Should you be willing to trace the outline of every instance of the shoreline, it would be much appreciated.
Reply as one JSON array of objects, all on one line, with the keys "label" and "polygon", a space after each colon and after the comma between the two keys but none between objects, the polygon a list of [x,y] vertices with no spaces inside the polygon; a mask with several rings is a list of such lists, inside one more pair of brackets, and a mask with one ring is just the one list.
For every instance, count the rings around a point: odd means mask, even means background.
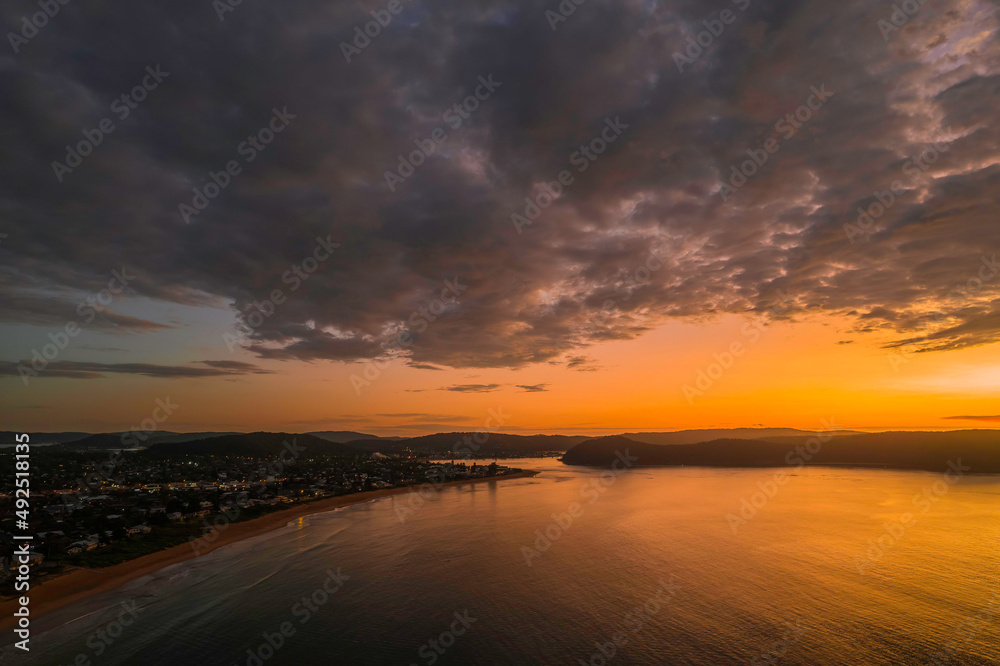
[{"label": "shoreline", "polygon": [[[381,489],[322,499],[295,506],[248,520],[229,524],[224,530],[217,532],[219,538],[195,552],[190,543],[181,544],[102,569],[76,569],[32,588],[26,595],[31,599],[31,618],[33,623],[46,614],[96,594],[114,589],[126,583],[159,570],[200,556],[230,544],[280,529],[296,519],[342,507],[409,492],[426,484],[417,484],[397,488]],[[532,477],[538,474],[537,470],[522,471],[500,476],[449,481],[432,486],[437,491],[445,488],[511,479]],[[13,614],[17,607],[17,597],[26,593],[16,593],[14,597],[0,603],[0,628],[5,630],[15,625]]]}]

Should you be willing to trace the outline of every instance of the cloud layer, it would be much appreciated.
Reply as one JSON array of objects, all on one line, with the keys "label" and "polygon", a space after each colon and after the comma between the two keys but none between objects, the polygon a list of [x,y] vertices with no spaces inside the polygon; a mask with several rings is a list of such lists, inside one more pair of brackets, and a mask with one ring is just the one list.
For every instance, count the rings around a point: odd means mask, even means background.
[{"label": "cloud layer", "polygon": [[175,366],[139,363],[107,363],[64,361],[53,361],[35,371],[31,360],[25,360],[20,363],[0,362],[0,376],[11,376],[49,378],[94,379],[110,374],[128,374],[162,378],[189,378],[231,376],[250,374],[273,374],[273,371],[263,369],[253,364],[233,361],[203,361],[181,366]]},{"label": "cloud layer", "polygon": [[[858,337],[881,331],[909,349],[947,350],[994,342],[1000,329],[1000,276],[989,272],[999,241],[1000,135],[995,118],[1000,79],[997,6],[976,0],[925,3],[903,29],[883,36],[878,24],[892,8],[859,0],[840,3],[742,2],[588,2],[553,31],[544,15],[557,2],[411,4],[347,64],[341,47],[381,4],[288,2],[244,3],[220,21],[211,7],[124,5],[101,2],[68,5],[17,54],[0,57],[0,137],[12,159],[0,166],[0,204],[8,235],[0,246],[0,321],[58,326],[75,317],[73,292],[98,293],[115,267],[131,267],[130,293],[188,305],[227,304],[248,319],[276,288],[286,297],[254,330],[249,344],[262,358],[362,360],[381,355],[408,356],[413,367],[516,367],[547,361],[587,370],[586,348],[603,341],[630,339],[670,319],[756,312],[793,319],[839,314]],[[60,184],[51,165],[107,116],[116,127]],[[771,137],[779,150],[724,202],[719,185]],[[179,211],[234,159],[242,169],[188,225]],[[834,95],[791,137],[784,136],[775,124],[823,85]],[[680,73],[675,58],[725,8],[737,17]],[[123,119],[111,109],[156,64],[170,75]],[[573,181],[519,233],[513,222],[565,169]],[[276,108],[296,117],[248,162],[241,145],[268,125]],[[385,176],[441,129],[445,137],[412,173],[390,189]],[[846,228],[897,182],[899,192],[861,236]],[[573,161],[609,124],[628,125],[593,161]],[[165,325],[117,314],[112,307],[92,324],[155,331]],[[341,243],[331,260],[308,272],[317,237]],[[65,363],[47,369],[67,376],[134,371]],[[499,85],[470,109],[482,76]],[[245,370],[211,364],[177,371],[238,373]],[[7,26],[21,23],[12,6],[2,11]],[[455,279],[462,286],[453,299],[444,289]]]}]

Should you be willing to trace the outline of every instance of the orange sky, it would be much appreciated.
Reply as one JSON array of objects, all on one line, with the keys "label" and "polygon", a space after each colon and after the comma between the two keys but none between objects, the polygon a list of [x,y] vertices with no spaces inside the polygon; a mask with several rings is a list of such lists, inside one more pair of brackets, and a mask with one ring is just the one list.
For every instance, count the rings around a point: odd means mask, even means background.
[{"label": "orange sky", "polygon": [[[0,181],[7,222],[0,231],[0,428],[21,431],[116,431],[137,428],[163,399],[179,405],[157,428],[167,430],[350,430],[385,435],[484,428],[489,413],[505,413],[503,431],[587,433],[765,425],[818,429],[825,420],[844,428],[968,428],[995,425],[1000,414],[1000,263],[996,259],[1000,130],[996,117],[996,82],[1000,74],[1000,10],[986,0],[946,0],[922,5],[901,31],[879,29],[892,10],[885,2],[805,3],[776,10],[767,3],[736,3],[742,18],[685,67],[673,55],[705,27],[699,3],[609,3],[606,16],[547,31],[541,13],[456,2],[445,18],[416,13],[402,32],[388,31],[352,65],[329,35],[352,34],[358,13],[308,2],[203,40],[201,20],[171,5],[164,24],[135,9],[143,40],[96,39],[91,32],[40,35],[22,57],[4,60],[20,86],[0,99],[0,132],[22,160],[11,162]],[[171,76],[76,168],[60,167],[68,143],[81,141],[151,62]],[[764,313],[781,301],[780,319],[760,330],[742,313]],[[49,365],[25,383],[21,368],[48,347]],[[239,318],[253,329],[236,349],[223,343]],[[70,324],[80,333],[58,351],[50,343]],[[376,373],[367,365],[390,347],[397,357]],[[890,344],[909,344],[910,354],[887,353]],[[405,333],[411,347],[391,348]]]},{"label": "orange sky", "polygon": [[[845,428],[945,428],[992,427],[988,421],[944,420],[947,416],[994,415],[1000,391],[1000,347],[986,346],[947,352],[893,355],[878,347],[878,335],[855,336],[840,329],[833,318],[771,324],[760,330],[747,326],[750,317],[728,316],[702,323],[671,322],[634,340],[603,343],[587,351],[591,360],[583,370],[542,363],[520,369],[418,370],[397,359],[357,393],[350,376],[362,376],[365,365],[330,362],[261,362],[277,374],[175,379],[113,374],[97,380],[52,378],[8,391],[7,425],[23,430],[120,430],[137,424],[152,413],[157,397],[179,405],[159,429],[179,431],[220,430],[268,430],[279,431],[352,430],[382,435],[483,429],[490,412],[505,415],[504,432],[592,433],[713,427],[778,426],[818,429],[824,419]],[[722,374],[714,365],[735,342],[745,349]],[[464,393],[445,388],[479,384],[481,389]],[[699,371],[718,377],[709,384],[699,379]],[[530,392],[518,387],[538,385],[542,390]]]}]

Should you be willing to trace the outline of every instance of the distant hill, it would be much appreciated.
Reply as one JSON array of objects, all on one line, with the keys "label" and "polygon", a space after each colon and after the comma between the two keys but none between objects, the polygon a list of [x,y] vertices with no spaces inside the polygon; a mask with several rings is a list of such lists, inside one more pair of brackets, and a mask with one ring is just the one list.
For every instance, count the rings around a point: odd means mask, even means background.
[{"label": "distant hill", "polygon": [[228,436],[242,434],[237,432],[225,431],[220,432],[215,431],[188,433],[179,433],[158,431],[149,434],[143,443],[147,446],[160,443],[169,443],[193,441],[215,437]]},{"label": "distant hill", "polygon": [[86,437],[91,433],[75,432],[35,433],[27,433],[11,431],[0,431],[0,445],[16,443],[16,435],[29,434],[29,443],[38,444],[46,444],[70,442]]},{"label": "distant hill", "polygon": [[[732,429],[694,429],[671,432],[652,432],[622,433],[622,436],[638,442],[662,445],[676,445],[691,444],[719,439],[762,439],[766,438],[800,436],[810,437],[816,435],[815,431],[807,431],[791,428],[734,428]],[[831,431],[824,434],[849,435],[864,434],[859,431],[841,430]]]},{"label": "distant hill", "polygon": [[80,439],[64,443],[62,448],[68,449],[79,450],[108,449],[117,449],[128,445],[123,445],[122,438],[122,433],[103,433],[99,434],[90,435]]},{"label": "distant hill", "polygon": [[366,455],[365,452],[342,443],[333,442],[307,434],[296,434],[258,432],[246,434],[227,435],[191,441],[156,444],[147,450],[148,454],[157,456],[172,455],[221,455],[244,456],[276,456],[286,449],[286,442],[306,449],[299,454],[303,457],[312,457],[317,455],[346,456]]},{"label": "distant hill", "polygon": [[[178,433],[166,431],[156,431],[149,433],[139,433],[146,438],[137,437],[133,439],[145,448],[158,444],[188,442],[226,436],[242,435],[245,433],[231,432],[214,432]],[[89,435],[85,433],[65,433],[65,435],[81,435],[78,437],[64,438],[64,447],[78,450],[99,449],[116,449],[122,447],[122,432]],[[396,437],[381,438],[374,435],[350,431],[321,431],[307,434],[329,442],[344,443],[351,441],[372,439],[394,441],[402,438]],[[36,441],[33,435],[31,442]]]},{"label": "distant hill", "polygon": [[566,451],[573,446],[590,438],[583,436],[545,435],[519,435],[499,433],[469,432],[436,433],[435,434],[393,441],[379,440],[364,440],[352,441],[349,445],[372,452],[396,453],[405,449],[425,453],[450,453],[455,451],[455,447],[467,439],[480,448],[476,449],[463,446],[461,450],[470,450],[476,454],[489,455],[500,452],[511,453],[523,453],[543,451]]},{"label": "distant hill", "polygon": [[736,467],[766,467],[804,464],[870,466],[898,469],[946,471],[949,461],[960,461],[971,468],[970,473],[1000,473],[1000,430],[963,430],[946,432],[886,432],[834,437],[823,443],[811,458],[801,456],[810,437],[795,438],[782,442],[740,439],[722,439],[692,444],[667,446],[638,442],[623,436],[604,437],[585,441],[569,450],[561,459],[568,464],[599,466],[609,466],[620,452],[639,458],[635,465],[678,465]]},{"label": "distant hill", "polygon": [[[147,433],[140,431],[135,436],[126,438],[125,447],[131,447],[137,445],[147,447],[161,443],[171,443],[192,441],[223,436],[234,435],[240,433],[223,432],[177,433],[165,431],[155,431]],[[64,448],[79,450],[100,449],[113,449],[122,448],[123,444],[122,437],[127,433],[121,432],[91,435],[64,444]]]},{"label": "distant hill", "polygon": [[397,440],[403,438],[395,437],[381,437],[374,435],[350,431],[316,431],[307,434],[332,442],[345,443],[352,441],[363,440]]}]

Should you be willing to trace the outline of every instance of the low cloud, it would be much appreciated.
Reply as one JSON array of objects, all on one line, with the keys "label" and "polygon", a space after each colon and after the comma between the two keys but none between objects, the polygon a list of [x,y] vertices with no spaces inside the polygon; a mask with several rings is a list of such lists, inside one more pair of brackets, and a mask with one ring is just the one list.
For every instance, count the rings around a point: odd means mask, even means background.
[{"label": "low cloud", "polygon": [[574,356],[567,359],[566,367],[573,370],[584,372],[595,371],[599,368],[595,364],[592,358],[585,356]]},{"label": "low cloud", "polygon": [[438,390],[467,393],[483,393],[492,392],[497,390],[502,386],[499,384],[464,384],[462,385],[453,385],[449,387],[444,387]]},{"label": "low cloud", "polygon": [[388,418],[397,419],[395,418],[410,419],[419,423],[432,422],[446,423],[453,422],[459,422],[472,420],[472,417],[459,415],[437,414],[413,413],[386,413],[384,414],[375,414],[375,418]]},{"label": "low cloud", "polygon": [[[43,295],[31,292],[25,286],[31,283],[23,276],[10,273],[2,290],[3,298],[0,302],[0,322],[11,322],[61,328],[71,322],[82,328],[97,330],[107,333],[149,333],[175,328],[170,325],[118,313],[92,302],[87,303],[82,297],[76,301],[56,295]],[[49,289],[60,290],[61,286],[54,283],[46,285]]]},{"label": "low cloud", "polygon": [[[35,378],[47,378],[97,379],[109,374],[127,374],[161,378],[188,378],[230,376],[253,374],[274,374],[274,371],[267,370],[253,364],[233,361],[202,361],[186,365],[178,366],[136,363],[110,363],[63,361],[52,361]],[[0,376],[19,376],[18,363],[12,362],[0,362]],[[31,361],[21,361],[24,367],[31,369]]]}]

